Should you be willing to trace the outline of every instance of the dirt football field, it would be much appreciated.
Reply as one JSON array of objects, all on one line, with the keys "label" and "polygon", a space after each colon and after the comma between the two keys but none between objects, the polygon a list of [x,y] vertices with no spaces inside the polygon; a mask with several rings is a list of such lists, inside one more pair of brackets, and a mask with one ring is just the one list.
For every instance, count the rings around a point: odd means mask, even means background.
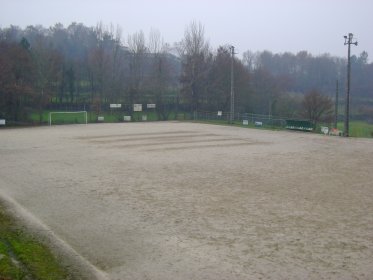
[{"label": "dirt football field", "polygon": [[0,130],[0,199],[50,241],[55,247],[71,257],[90,279],[146,279],[163,280],[228,279],[373,279],[373,141],[369,139],[344,138],[297,132],[264,130],[179,122],[137,123],[74,125]]}]

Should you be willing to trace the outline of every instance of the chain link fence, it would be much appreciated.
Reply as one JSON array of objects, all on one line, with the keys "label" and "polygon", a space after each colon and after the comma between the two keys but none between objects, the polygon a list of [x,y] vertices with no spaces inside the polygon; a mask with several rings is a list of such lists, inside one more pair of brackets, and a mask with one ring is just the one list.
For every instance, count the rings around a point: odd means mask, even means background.
[{"label": "chain link fence", "polygon": [[[264,126],[284,128],[286,127],[286,120],[285,118],[269,115],[265,115],[249,113],[236,113],[233,118],[235,123],[239,123],[244,124],[256,126]],[[230,122],[230,112],[221,112],[223,111],[214,112],[198,111],[195,115],[195,120],[210,121],[223,121]]]}]

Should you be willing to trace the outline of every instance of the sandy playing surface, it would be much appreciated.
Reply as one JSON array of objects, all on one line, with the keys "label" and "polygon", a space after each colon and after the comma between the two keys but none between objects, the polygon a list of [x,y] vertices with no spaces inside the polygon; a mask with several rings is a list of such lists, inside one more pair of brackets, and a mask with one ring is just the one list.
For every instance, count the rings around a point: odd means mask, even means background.
[{"label": "sandy playing surface", "polygon": [[292,132],[276,132],[251,129],[176,122],[146,123],[80,125],[0,130],[0,190],[20,204],[83,257],[112,279],[155,279],[160,280],[195,279],[373,279],[373,140],[344,138]]}]

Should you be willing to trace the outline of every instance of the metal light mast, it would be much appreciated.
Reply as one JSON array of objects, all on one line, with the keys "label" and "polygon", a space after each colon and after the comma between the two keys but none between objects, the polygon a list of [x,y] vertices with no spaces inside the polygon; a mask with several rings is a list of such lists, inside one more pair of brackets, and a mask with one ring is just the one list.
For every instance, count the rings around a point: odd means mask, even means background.
[{"label": "metal light mast", "polygon": [[347,75],[347,85],[345,105],[345,114],[344,131],[344,135],[345,137],[349,137],[349,112],[350,92],[350,75],[351,69],[350,52],[350,48],[352,44],[357,46],[358,42],[357,41],[353,42],[353,34],[349,32],[348,36],[344,36],[345,41],[344,45],[348,45],[348,56]]},{"label": "metal light mast", "polygon": [[335,112],[334,128],[337,129],[338,117],[338,103],[339,87],[339,82],[337,78],[336,83],[336,87],[335,104],[335,109],[334,114]]},{"label": "metal light mast", "polygon": [[231,95],[230,112],[230,123],[232,124],[234,120],[234,54],[235,54],[234,50],[234,46],[230,46],[231,54]]}]

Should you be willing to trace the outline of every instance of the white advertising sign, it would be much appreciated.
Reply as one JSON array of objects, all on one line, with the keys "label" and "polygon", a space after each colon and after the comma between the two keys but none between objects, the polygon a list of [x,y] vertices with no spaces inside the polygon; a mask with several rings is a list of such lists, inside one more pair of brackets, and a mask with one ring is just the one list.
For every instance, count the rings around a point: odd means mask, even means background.
[{"label": "white advertising sign", "polygon": [[142,104],[133,104],[133,111],[137,112],[141,112],[142,110]]},{"label": "white advertising sign", "polygon": [[147,104],[147,108],[149,109],[154,108],[156,108],[156,104]]},{"label": "white advertising sign", "polygon": [[325,134],[326,136],[329,132],[329,128],[327,127],[321,127],[321,132]]},{"label": "white advertising sign", "polygon": [[110,104],[110,108],[121,108],[121,104]]},{"label": "white advertising sign", "polygon": [[259,121],[255,121],[255,126],[262,126],[263,124],[263,123]]}]

